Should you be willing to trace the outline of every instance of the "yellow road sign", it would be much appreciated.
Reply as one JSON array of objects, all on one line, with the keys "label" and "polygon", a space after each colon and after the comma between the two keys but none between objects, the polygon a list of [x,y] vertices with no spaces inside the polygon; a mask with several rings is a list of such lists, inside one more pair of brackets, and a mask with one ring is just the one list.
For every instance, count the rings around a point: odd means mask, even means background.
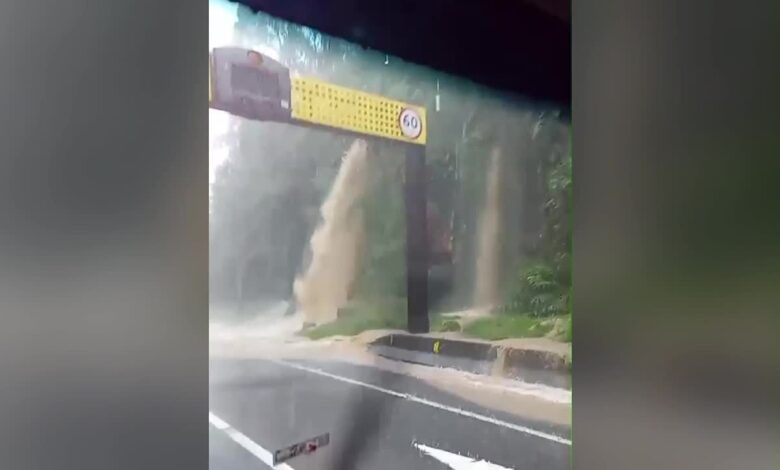
[{"label": "yellow road sign", "polygon": [[416,144],[425,145],[427,137],[426,112],[424,107],[393,100],[380,96],[332,84],[316,79],[304,77],[291,77],[291,113],[294,120],[330,127],[338,128],[354,132]]}]

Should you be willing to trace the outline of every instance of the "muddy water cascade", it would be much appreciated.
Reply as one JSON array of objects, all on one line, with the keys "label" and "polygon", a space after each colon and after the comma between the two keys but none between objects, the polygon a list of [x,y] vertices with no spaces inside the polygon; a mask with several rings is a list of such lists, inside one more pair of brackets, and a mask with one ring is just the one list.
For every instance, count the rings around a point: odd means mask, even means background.
[{"label": "muddy water cascade", "polygon": [[299,309],[303,312],[305,323],[322,324],[336,319],[338,309],[347,302],[351,288],[357,275],[360,257],[365,236],[363,210],[360,203],[366,192],[368,179],[367,168],[367,142],[361,139],[354,141],[343,158],[338,173],[330,190],[320,209],[321,220],[310,239],[311,261],[306,272],[295,280],[294,291]]},{"label": "muddy water cascade", "polygon": [[501,183],[502,167],[502,153],[500,148],[495,147],[492,151],[487,175],[485,201],[480,217],[478,228],[478,245],[477,249],[474,300],[475,307],[488,309],[500,303],[499,276],[501,249],[501,236],[503,228],[502,219]]}]

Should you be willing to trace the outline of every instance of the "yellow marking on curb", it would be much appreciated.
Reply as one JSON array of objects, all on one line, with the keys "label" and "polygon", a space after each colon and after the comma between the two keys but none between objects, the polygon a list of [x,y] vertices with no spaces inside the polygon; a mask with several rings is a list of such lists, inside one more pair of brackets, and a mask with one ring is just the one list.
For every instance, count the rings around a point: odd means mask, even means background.
[{"label": "yellow marking on curb", "polygon": [[438,354],[440,352],[440,348],[441,344],[440,341],[436,340],[433,344],[433,352]]}]

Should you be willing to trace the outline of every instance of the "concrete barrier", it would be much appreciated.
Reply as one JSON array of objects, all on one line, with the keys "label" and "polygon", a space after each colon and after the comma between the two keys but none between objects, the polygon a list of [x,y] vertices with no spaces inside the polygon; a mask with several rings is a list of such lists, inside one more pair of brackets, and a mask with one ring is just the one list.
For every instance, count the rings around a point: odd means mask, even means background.
[{"label": "concrete barrier", "polygon": [[568,364],[565,357],[553,352],[503,346],[481,341],[474,341],[407,334],[390,334],[381,337],[369,344],[369,349],[380,356],[400,361],[437,367],[446,367],[486,375],[494,375],[565,388],[571,388],[571,381]]}]

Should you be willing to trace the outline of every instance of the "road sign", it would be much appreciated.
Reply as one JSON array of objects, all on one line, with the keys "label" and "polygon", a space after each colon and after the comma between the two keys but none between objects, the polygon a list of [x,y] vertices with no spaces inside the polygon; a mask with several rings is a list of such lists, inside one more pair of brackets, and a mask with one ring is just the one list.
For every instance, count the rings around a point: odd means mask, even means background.
[{"label": "road sign", "polygon": [[315,78],[291,76],[289,69],[279,62],[256,51],[235,47],[214,48],[210,56],[210,84],[209,107],[253,120],[285,122],[292,124],[329,128],[406,143],[405,175],[407,302],[407,329],[413,333],[429,332],[428,303],[428,246],[427,235],[425,147],[427,139],[426,111],[424,107],[353,89],[332,84]]},{"label": "road sign", "polygon": [[236,47],[214,48],[210,56],[210,76],[211,92],[209,106],[242,117],[255,120],[290,122],[289,104],[290,100],[290,79],[289,70],[282,64],[255,51]]},{"label": "road sign", "polygon": [[403,108],[399,116],[399,124],[403,135],[412,140],[418,139],[422,134],[423,129],[422,118],[416,109],[409,107]]},{"label": "road sign", "polygon": [[292,77],[291,82],[292,116],[294,120],[351,131],[357,133],[422,145],[426,144],[425,108],[357,90],[306,77]]}]

